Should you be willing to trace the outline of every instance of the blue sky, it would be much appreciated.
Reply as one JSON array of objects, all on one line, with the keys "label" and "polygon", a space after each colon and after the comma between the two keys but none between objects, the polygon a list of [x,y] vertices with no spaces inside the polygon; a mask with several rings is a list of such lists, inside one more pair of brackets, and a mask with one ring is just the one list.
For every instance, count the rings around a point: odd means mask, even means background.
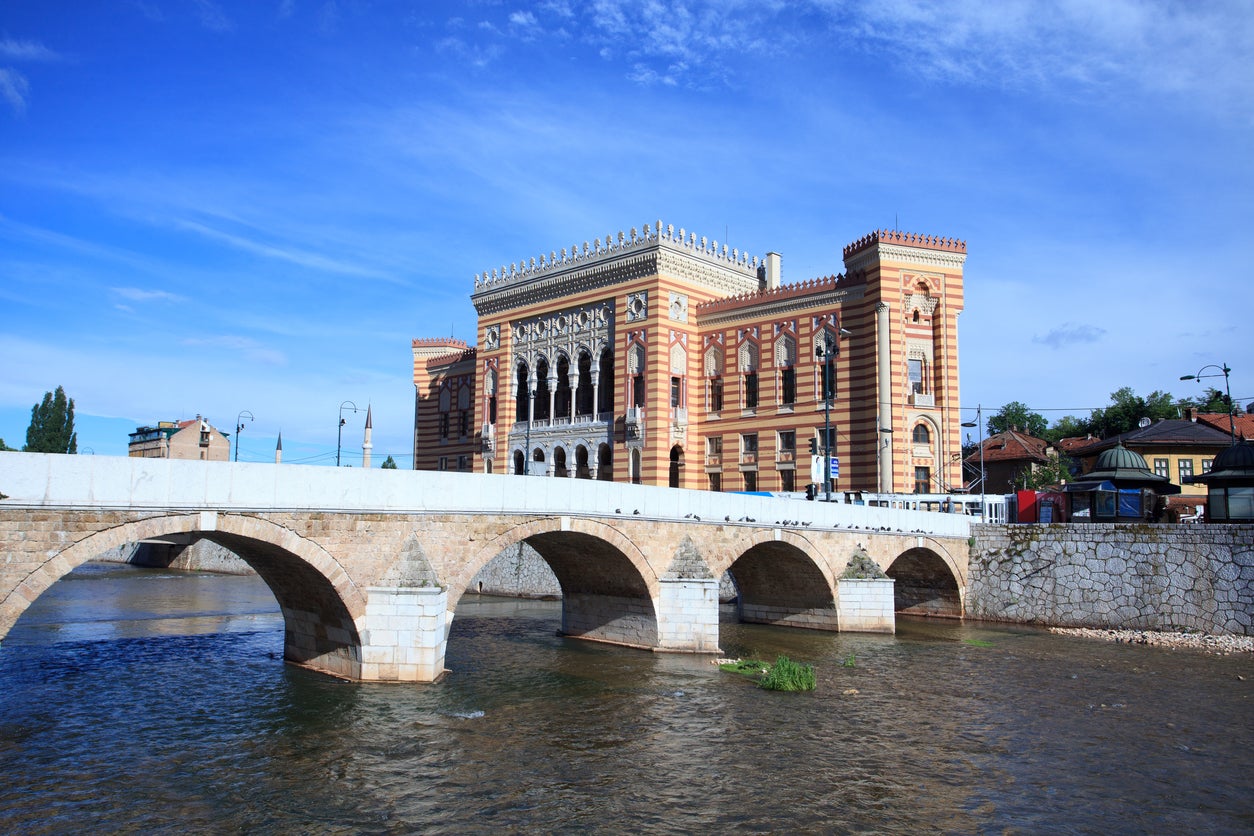
[{"label": "blue sky", "polygon": [[[963,406],[1021,400],[1051,419],[1104,406],[1118,386],[1196,396],[1203,387],[1177,379],[1210,363],[1228,362],[1234,398],[1254,400],[1252,241],[1254,229],[1254,21],[1248,2],[916,2],[912,0],[493,2],[442,3],[182,0],[96,3],[5,0],[0,18],[0,438],[21,446],[33,403],[59,384],[75,399],[80,451],[121,456],[135,426],[202,414],[229,433],[240,410],[250,411],[239,459],[270,462],[281,429],[286,460],[333,464],[340,404],[373,405],[375,457],[410,464],[413,405],[411,339],[450,334],[473,343],[475,318],[469,299],[475,273],[660,219],[754,254],[781,251],[785,282],[838,273],[842,246],[879,227],[966,239],[966,310],[960,319]],[[345,461],[360,462],[361,414],[346,413]]]}]

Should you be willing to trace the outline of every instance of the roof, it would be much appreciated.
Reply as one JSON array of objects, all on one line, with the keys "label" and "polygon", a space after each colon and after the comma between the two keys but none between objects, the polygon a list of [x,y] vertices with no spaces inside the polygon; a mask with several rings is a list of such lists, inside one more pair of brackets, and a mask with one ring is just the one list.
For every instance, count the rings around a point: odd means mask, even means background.
[{"label": "roof", "polygon": [[1231,433],[1234,428],[1238,439],[1254,439],[1254,414],[1246,413],[1233,414],[1230,422],[1228,413],[1196,413],[1197,421],[1215,427],[1231,437]]},{"label": "roof", "polygon": [[1209,424],[1179,419],[1163,419],[1131,431],[1085,445],[1078,445],[1066,451],[1076,456],[1089,456],[1119,445],[1136,449],[1189,446],[1219,448],[1230,444],[1230,435],[1225,431],[1219,431]]},{"label": "roof", "polygon": [[1067,489],[1071,491],[1093,490],[1104,482],[1111,482],[1115,488],[1149,488],[1160,494],[1178,494],[1182,489],[1165,478],[1150,471],[1144,456],[1117,443],[1101,452],[1092,470],[1076,478]]},{"label": "roof", "polygon": [[[1012,429],[987,437],[980,445],[983,449],[983,459],[985,463],[1004,461],[1021,461],[1048,462],[1051,444],[1047,441]],[[974,452],[966,457],[967,463],[978,463],[982,456],[978,447]]]},{"label": "roof", "polygon": [[1254,484],[1254,442],[1242,441],[1225,449],[1214,458],[1211,470],[1207,473],[1194,476],[1185,480],[1190,483],[1230,485],[1245,485]]}]

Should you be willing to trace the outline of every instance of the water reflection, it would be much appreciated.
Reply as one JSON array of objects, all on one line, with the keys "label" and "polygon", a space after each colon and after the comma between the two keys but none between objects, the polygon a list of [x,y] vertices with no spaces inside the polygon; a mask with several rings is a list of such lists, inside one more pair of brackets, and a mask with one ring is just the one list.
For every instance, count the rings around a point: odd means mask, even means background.
[{"label": "water reflection", "polygon": [[1025,629],[908,621],[896,636],[817,633],[723,622],[720,639],[727,654],[768,659],[783,654],[815,664],[818,692],[798,695],[768,693],[711,665],[708,657],[655,654],[559,638],[560,603],[464,597],[447,650],[451,675],[437,685],[352,684],[281,664],[282,624],[272,597],[256,579],[92,567],[56,585],[27,612],[0,651],[0,826],[7,832],[150,830],[365,833],[760,831],[989,832],[1248,832],[1254,829],[1250,792],[1252,660],[1056,637]]}]

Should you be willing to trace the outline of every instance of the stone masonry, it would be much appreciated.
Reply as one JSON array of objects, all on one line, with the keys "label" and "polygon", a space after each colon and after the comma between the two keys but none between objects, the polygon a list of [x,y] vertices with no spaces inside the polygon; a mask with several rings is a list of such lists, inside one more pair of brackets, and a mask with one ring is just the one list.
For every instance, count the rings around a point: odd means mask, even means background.
[{"label": "stone masonry", "polygon": [[1254,526],[1113,524],[1055,525],[974,525],[964,612],[970,617],[1068,627],[1091,627],[1209,632],[1254,635]]}]

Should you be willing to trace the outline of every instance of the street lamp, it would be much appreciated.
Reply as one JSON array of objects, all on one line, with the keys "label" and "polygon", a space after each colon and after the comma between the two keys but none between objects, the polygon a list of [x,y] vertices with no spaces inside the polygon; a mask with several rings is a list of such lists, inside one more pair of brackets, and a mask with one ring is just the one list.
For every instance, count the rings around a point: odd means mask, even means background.
[{"label": "street lamp", "polygon": [[238,413],[237,418],[234,461],[238,463],[240,434],[244,428],[242,421],[243,416],[247,416],[250,421],[255,420],[251,412],[247,410],[243,410]]},{"label": "street lamp", "polygon": [[[825,332],[822,342],[815,346],[815,355],[822,365],[822,386],[824,405],[824,463],[823,467],[825,496],[825,501],[831,503],[831,450],[830,405],[833,394],[834,382],[831,378],[831,359],[839,354],[839,347],[833,340],[830,332]],[[851,332],[844,328],[840,328],[837,333],[841,339],[850,336]]]},{"label": "street lamp", "polygon": [[[1230,424],[1231,444],[1236,445],[1235,422],[1233,417],[1232,402],[1229,387],[1229,374],[1231,370],[1225,363],[1221,365],[1210,364],[1202,367],[1197,374],[1181,376],[1180,380],[1184,381],[1191,380],[1200,380],[1205,378],[1224,377],[1226,405]],[[1208,369],[1218,369],[1221,374],[1201,374]]]},{"label": "street lamp", "polygon": [[339,419],[337,431],[337,450],[336,463],[337,469],[340,465],[342,435],[342,429],[346,422],[343,416],[343,411],[348,408],[355,413],[360,411],[353,402],[345,400],[339,407]]},{"label": "street lamp", "polygon": [[979,427],[980,449],[980,476],[981,498],[981,523],[985,518],[985,474],[984,451],[984,443],[982,419],[982,405],[977,405],[977,418],[975,422],[963,422],[960,426],[971,428]]},{"label": "street lamp", "polygon": [[530,445],[530,435],[534,409],[534,400],[536,392],[536,378],[534,372],[529,372],[526,383],[528,399],[528,408],[527,421],[525,429],[525,443],[523,475],[532,475],[532,451]]}]

